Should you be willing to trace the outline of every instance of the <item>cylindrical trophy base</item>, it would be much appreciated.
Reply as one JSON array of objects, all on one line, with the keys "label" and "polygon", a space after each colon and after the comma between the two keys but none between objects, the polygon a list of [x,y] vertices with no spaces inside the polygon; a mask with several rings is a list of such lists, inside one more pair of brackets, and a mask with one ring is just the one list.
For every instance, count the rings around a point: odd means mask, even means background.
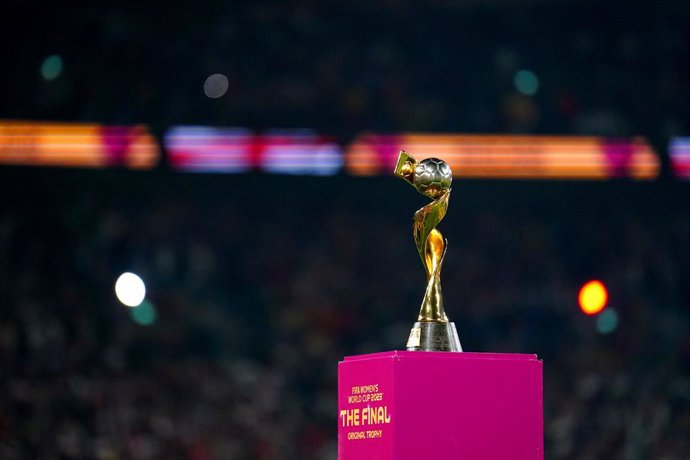
[{"label": "cylindrical trophy base", "polygon": [[456,328],[453,322],[416,322],[412,329],[406,346],[408,351],[435,351],[462,352],[462,348],[459,339]]}]

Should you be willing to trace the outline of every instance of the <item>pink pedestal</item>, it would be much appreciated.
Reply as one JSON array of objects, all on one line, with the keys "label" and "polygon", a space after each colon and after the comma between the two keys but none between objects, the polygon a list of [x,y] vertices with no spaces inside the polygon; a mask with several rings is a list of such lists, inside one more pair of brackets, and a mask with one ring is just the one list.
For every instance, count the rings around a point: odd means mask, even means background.
[{"label": "pink pedestal", "polygon": [[393,351],[344,358],[338,368],[338,438],[339,460],[425,460],[440,459],[503,460],[526,460],[543,459],[543,422],[542,363],[534,355],[514,354],[416,352]]}]

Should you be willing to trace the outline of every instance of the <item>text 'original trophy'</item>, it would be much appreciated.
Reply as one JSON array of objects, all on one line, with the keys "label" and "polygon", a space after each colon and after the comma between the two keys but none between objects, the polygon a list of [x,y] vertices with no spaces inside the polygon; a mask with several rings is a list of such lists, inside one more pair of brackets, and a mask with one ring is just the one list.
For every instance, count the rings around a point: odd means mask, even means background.
[{"label": "text 'original trophy'", "polygon": [[413,234],[417,249],[426,272],[427,284],[419,316],[412,329],[407,344],[407,351],[443,351],[460,352],[462,349],[454,323],[449,321],[444,310],[440,281],[440,273],[446,250],[447,241],[436,227],[446,214],[452,184],[452,171],[446,162],[435,158],[428,158],[418,162],[404,151],[400,151],[394,174],[406,180],[419,192],[433,201],[420,209],[414,214],[413,225]]}]

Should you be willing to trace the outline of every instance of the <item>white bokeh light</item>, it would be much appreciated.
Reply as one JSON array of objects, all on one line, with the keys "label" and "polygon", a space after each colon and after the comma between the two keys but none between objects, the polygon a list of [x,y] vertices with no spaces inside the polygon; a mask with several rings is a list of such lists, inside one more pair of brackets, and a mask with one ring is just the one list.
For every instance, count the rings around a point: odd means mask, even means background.
[{"label": "white bokeh light", "polygon": [[117,297],[120,302],[129,307],[138,307],[143,301],[146,294],[146,289],[143,280],[136,274],[129,272],[125,272],[119,276],[115,284],[115,292]]},{"label": "white bokeh light", "polygon": [[207,97],[212,98],[219,98],[223,96],[227,91],[229,86],[229,80],[225,75],[221,74],[213,74],[207,78],[204,84],[204,92]]}]

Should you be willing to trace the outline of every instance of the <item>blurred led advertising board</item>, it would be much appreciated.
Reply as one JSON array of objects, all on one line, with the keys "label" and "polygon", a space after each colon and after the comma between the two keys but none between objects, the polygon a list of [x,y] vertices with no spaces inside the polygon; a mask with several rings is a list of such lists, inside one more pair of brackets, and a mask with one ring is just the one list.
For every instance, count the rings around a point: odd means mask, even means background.
[{"label": "blurred led advertising board", "polygon": [[308,175],[331,175],[342,171],[343,159],[342,148],[327,137],[319,135],[310,130],[270,130],[257,135],[245,128],[220,128],[193,126],[177,126],[168,130],[164,137],[164,144],[172,168],[181,171],[238,173],[253,170],[259,170],[272,173]]},{"label": "blurred led advertising board", "polygon": [[658,177],[660,166],[658,157],[650,145],[642,138],[612,139],[596,137],[556,136],[524,136],[411,134],[391,135],[365,134],[358,137],[347,149],[345,155],[345,168],[348,173],[358,175],[390,174],[394,167],[399,151],[403,149],[411,153],[419,160],[429,157],[438,157],[448,162],[456,176],[475,178],[518,179],[603,179],[623,177],[642,180],[648,180]]},{"label": "blurred led advertising board", "polygon": [[129,126],[107,126],[95,124],[21,122],[0,120],[0,164],[16,165],[101,168],[108,167],[123,167],[137,169],[149,169],[157,165],[160,157],[160,147],[145,125]]},{"label": "blurred led advertising board", "polygon": [[[400,149],[407,150],[417,158],[438,157],[448,162],[457,176],[474,178],[505,179],[593,179],[626,178],[644,180],[657,178],[660,168],[659,158],[647,141],[640,137],[613,139],[604,137],[428,134],[403,133],[386,135],[373,133],[361,134],[344,147],[334,142],[330,137],[318,134],[311,130],[268,130],[259,133],[245,128],[223,128],[199,126],[174,126],[167,130],[163,139],[168,161],[172,169],[176,171],[237,173],[256,171],[283,174],[310,175],[331,175],[343,172],[355,175],[391,175]],[[0,120],[0,164],[48,166],[152,168],[160,162],[161,147],[145,126],[108,126],[92,124],[22,122]],[[690,138],[675,138],[669,148],[673,172],[678,177],[690,179]]]},{"label": "blurred led advertising board", "polygon": [[669,149],[668,151],[673,175],[679,179],[690,180],[690,137],[678,137],[672,139],[669,145]]},{"label": "blurred led advertising board", "polygon": [[238,173],[250,170],[252,166],[252,156],[254,137],[250,130],[237,128],[217,128],[198,126],[177,126],[169,129],[165,134],[163,141],[168,157],[169,163],[173,169],[188,171],[209,171],[233,173]]}]

